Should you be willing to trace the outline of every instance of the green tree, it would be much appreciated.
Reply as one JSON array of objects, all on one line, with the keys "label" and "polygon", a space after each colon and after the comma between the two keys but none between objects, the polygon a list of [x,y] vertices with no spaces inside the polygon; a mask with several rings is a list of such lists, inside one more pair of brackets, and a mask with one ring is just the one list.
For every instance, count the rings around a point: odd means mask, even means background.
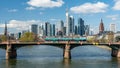
[{"label": "green tree", "polygon": [[120,36],[116,36],[115,39],[116,42],[119,42],[120,40]]},{"label": "green tree", "polygon": [[36,36],[31,32],[28,32],[24,33],[20,39],[21,42],[32,42],[36,41]]},{"label": "green tree", "polygon": [[109,33],[108,34],[108,42],[113,42],[114,40],[114,34],[115,33],[111,32]]},{"label": "green tree", "polygon": [[5,35],[1,35],[0,38],[1,42],[7,41],[7,37]]}]

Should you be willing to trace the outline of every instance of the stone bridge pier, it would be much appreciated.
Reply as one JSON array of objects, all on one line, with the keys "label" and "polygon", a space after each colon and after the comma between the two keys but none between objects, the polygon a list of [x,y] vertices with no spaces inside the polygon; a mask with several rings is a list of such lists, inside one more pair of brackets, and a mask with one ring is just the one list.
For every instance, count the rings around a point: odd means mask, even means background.
[{"label": "stone bridge pier", "polygon": [[71,59],[71,49],[69,48],[71,48],[70,44],[66,44],[63,50],[63,55],[64,59]]},{"label": "stone bridge pier", "polygon": [[116,57],[120,58],[120,49],[112,49],[111,51],[111,55],[112,57]]},{"label": "stone bridge pier", "polygon": [[13,46],[9,44],[7,45],[6,46],[6,59],[15,59],[17,56],[17,52],[14,46]]}]

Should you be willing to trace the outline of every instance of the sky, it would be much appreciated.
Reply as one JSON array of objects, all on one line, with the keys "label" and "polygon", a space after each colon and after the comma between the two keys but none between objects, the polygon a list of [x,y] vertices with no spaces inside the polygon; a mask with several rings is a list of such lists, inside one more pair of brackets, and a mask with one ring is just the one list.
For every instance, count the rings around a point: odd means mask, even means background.
[{"label": "sky", "polygon": [[82,18],[85,22],[86,25],[90,25],[90,26],[93,31],[98,30],[98,27],[100,23],[100,22],[102,18],[105,28],[105,30],[109,30],[109,27],[110,23],[115,23],[116,25],[116,30],[119,31],[120,29],[120,0],[2,0],[0,3],[0,33],[3,33],[4,31],[4,23],[6,22],[8,24],[9,32],[18,32],[20,31],[29,29],[29,26],[32,24],[38,24],[46,22],[49,22],[53,24],[54,23],[56,24],[60,21],[58,20],[63,20],[65,24],[66,20],[66,15],[65,17],[66,9],[70,10],[69,11],[69,14],[73,16],[75,19],[75,23],[77,26],[78,20],[78,18]]}]

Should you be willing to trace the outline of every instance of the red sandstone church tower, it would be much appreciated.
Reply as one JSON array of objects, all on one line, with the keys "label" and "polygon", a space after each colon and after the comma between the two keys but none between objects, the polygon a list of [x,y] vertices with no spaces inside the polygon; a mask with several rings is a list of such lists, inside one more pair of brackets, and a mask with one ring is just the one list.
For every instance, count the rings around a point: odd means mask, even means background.
[{"label": "red sandstone church tower", "polygon": [[104,25],[102,19],[101,20],[99,27],[99,33],[103,33],[104,31]]}]

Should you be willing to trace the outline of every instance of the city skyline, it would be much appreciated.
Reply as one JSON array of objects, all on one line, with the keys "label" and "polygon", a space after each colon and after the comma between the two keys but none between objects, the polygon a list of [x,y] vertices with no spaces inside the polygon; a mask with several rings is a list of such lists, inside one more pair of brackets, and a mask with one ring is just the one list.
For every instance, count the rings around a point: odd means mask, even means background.
[{"label": "city skyline", "polygon": [[[78,18],[80,18],[84,19],[85,23],[86,24],[87,24],[95,28],[91,28],[94,29],[99,26],[99,24],[102,17],[104,25],[105,26],[105,30],[109,30],[109,24],[112,23],[117,24],[116,28],[118,28],[115,30],[119,30],[120,28],[118,27],[120,22],[119,18],[120,16],[120,0],[106,0],[108,1],[100,0],[84,0],[86,1],[80,0],[82,1],[76,0],[72,0],[68,1],[64,0],[46,0],[42,1],[38,0],[26,0],[22,1],[18,0],[12,1],[5,0],[0,3],[1,8],[0,15],[0,31],[3,32],[4,32],[4,25],[5,21],[9,26],[8,27],[10,32],[24,29],[28,29],[28,25],[29,26],[32,24],[37,24],[46,22],[55,23],[55,24],[58,23],[59,20],[63,20],[65,24],[66,23],[66,19],[65,12],[66,14],[66,9],[68,9],[70,15],[74,16],[75,22],[76,25],[78,22]],[[86,8],[87,7],[89,8]]]}]

